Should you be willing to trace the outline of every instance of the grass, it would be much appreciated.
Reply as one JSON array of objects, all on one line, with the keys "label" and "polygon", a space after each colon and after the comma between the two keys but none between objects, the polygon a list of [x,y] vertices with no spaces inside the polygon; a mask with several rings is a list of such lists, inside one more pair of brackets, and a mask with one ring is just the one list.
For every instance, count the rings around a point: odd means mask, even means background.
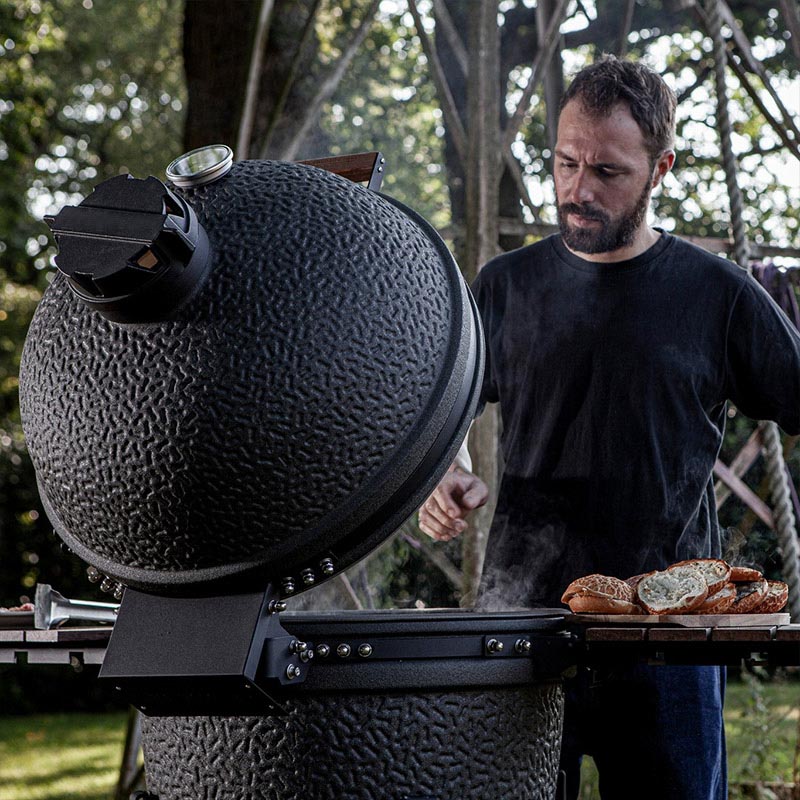
[{"label": "grass", "polygon": [[[110,800],[114,794],[122,752],[126,721],[125,713],[101,713],[43,714],[20,717],[0,717],[0,800]],[[731,681],[728,686],[725,715],[728,741],[729,781],[732,786],[731,798],[739,797],[735,784],[752,780],[790,782],[797,743],[800,708],[800,683],[796,680],[774,680],[763,684],[752,681]],[[580,800],[599,800],[596,769],[588,757],[583,766]]]},{"label": "grass", "polygon": [[117,712],[101,714],[72,713],[68,714],[43,714],[20,717],[0,717],[0,800],[108,800],[114,796],[122,754],[126,725],[126,714]]}]

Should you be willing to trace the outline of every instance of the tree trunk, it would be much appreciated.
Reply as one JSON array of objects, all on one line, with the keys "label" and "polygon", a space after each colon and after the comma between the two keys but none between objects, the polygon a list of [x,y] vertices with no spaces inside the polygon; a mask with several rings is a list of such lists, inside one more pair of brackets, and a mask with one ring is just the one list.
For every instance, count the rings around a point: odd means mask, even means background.
[{"label": "tree trunk", "polygon": [[[564,83],[561,48],[557,46],[552,57],[543,67],[543,82],[546,107],[546,120],[548,145],[551,153],[548,163],[552,166],[553,153],[555,146],[559,113],[559,102],[564,90]],[[546,46],[544,38],[548,23],[554,12],[554,0],[540,0],[537,9],[538,22],[537,29],[540,49]]]},{"label": "tree trunk", "polygon": [[187,150],[210,144],[222,143],[234,148],[244,103],[250,56],[261,0],[218,0],[212,3],[186,1],[185,5],[183,54],[187,85],[188,103],[183,144]]},{"label": "tree trunk", "polygon": [[[499,31],[496,20],[497,6],[488,0],[476,0],[471,6],[469,23],[471,60],[467,86],[468,132],[466,174],[466,257],[463,269],[470,282],[476,276],[479,268],[498,253],[498,197],[501,165],[499,120],[500,116]],[[475,426],[471,443],[475,471],[486,481],[492,491],[492,499],[473,516],[472,524],[463,538],[462,569],[464,576],[462,606],[473,605],[480,578],[486,542],[495,504],[494,499],[497,483],[497,440],[496,415],[488,410]]]}]

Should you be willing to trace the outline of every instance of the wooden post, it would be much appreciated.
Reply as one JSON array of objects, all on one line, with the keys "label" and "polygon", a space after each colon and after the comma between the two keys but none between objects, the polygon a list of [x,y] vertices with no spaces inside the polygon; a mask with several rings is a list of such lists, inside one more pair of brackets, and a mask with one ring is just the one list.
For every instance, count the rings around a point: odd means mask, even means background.
[{"label": "wooden post", "polygon": [[[500,86],[499,31],[497,23],[497,3],[490,0],[475,0],[470,7],[469,30],[470,54],[468,84],[468,121],[466,177],[466,216],[467,226],[465,275],[469,281],[473,280],[481,266],[497,254],[498,226],[498,201],[501,160],[499,121]],[[463,537],[462,550],[462,571],[464,576],[462,607],[473,605],[482,570],[486,541],[494,510],[498,479],[497,456],[497,413],[489,407],[474,426],[470,444],[475,472],[487,482],[492,492],[490,502],[473,515],[470,527]]]}]

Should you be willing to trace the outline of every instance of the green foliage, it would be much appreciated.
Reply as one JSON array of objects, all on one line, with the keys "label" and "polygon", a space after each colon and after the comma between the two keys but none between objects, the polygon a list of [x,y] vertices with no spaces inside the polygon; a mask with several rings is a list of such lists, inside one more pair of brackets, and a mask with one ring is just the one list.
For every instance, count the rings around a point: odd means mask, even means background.
[{"label": "green foliage", "polygon": [[382,190],[408,205],[428,219],[435,227],[442,229],[450,223],[446,176],[442,149],[444,131],[438,99],[418,37],[405,18],[380,15],[332,99],[323,110],[320,126],[321,137],[312,145],[317,149],[315,155],[352,153],[373,150],[380,150],[388,160]]},{"label": "green foliage", "polygon": [[17,377],[24,334],[43,288],[55,249],[42,217],[82,198],[101,180],[127,170],[138,176],[163,173],[164,167],[180,150],[185,92],[180,55],[181,5],[167,0],[140,3],[133,0],[93,1],[12,0],[0,5],[0,291],[0,605],[17,603],[40,580],[57,584],[60,590],[87,592],[79,561],[65,556],[39,505],[33,471],[24,446],[17,401]]},{"label": "green foliage", "polygon": [[0,782],[3,800],[106,800],[113,796],[118,777],[125,732],[125,714],[119,712],[112,714],[53,714],[15,719],[6,717],[0,720]]}]

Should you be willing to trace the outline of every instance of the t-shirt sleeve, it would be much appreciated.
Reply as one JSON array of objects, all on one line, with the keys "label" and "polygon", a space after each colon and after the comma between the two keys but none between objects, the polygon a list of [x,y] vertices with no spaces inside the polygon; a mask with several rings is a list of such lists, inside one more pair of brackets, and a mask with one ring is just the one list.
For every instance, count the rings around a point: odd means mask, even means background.
[{"label": "t-shirt sleeve", "polygon": [[728,397],[743,413],[754,419],[775,421],[788,434],[800,434],[800,334],[786,315],[763,288],[748,275],[736,300],[730,317],[727,340],[726,362]]},{"label": "t-shirt sleeve", "polygon": [[472,284],[472,291],[475,298],[482,322],[484,339],[485,363],[483,382],[476,416],[481,414],[487,402],[498,402],[499,396],[493,365],[491,349],[493,325],[496,321],[496,316],[493,312],[492,289],[490,284],[485,278],[485,267]]}]

